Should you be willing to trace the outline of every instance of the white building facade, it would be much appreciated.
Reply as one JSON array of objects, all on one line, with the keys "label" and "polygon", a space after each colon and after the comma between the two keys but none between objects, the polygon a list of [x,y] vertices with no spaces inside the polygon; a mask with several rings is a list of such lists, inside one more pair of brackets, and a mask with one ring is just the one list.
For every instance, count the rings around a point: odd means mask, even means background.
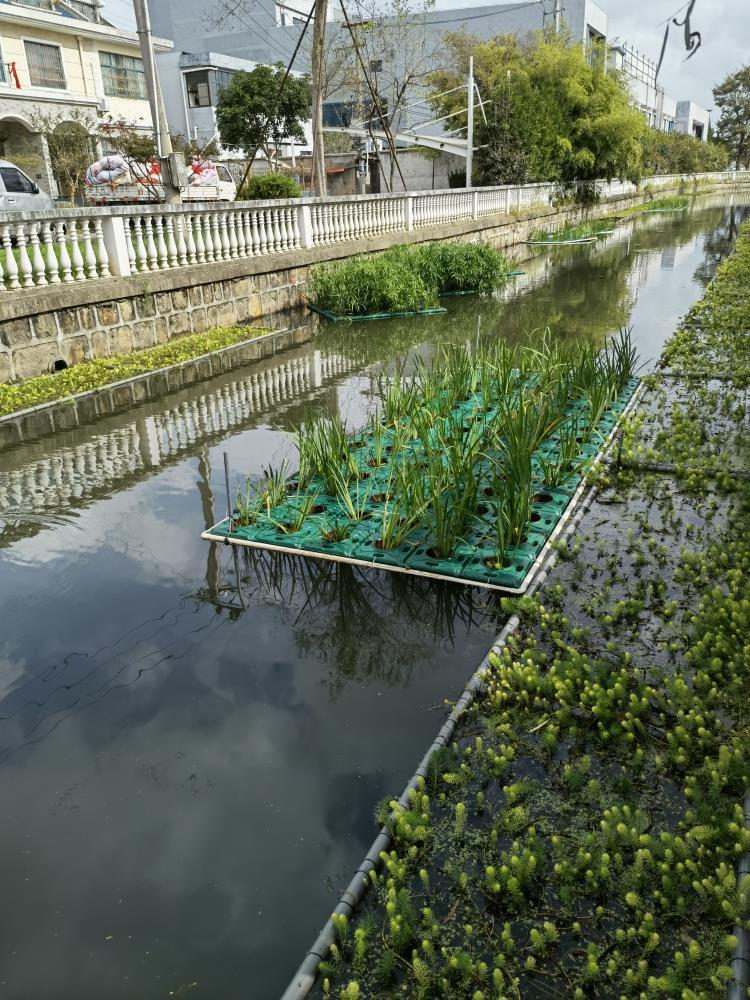
[{"label": "white building facade", "polygon": [[[152,122],[137,34],[111,26],[102,18],[98,1],[74,0],[4,0],[0,5],[0,158],[16,161],[41,187],[53,196],[58,193],[45,142],[34,128],[34,116],[50,114],[64,123],[67,116],[81,113],[89,120],[124,119],[130,126],[152,132]],[[172,43],[157,38],[155,45],[157,51],[168,51]]]},{"label": "white building facade", "polygon": [[710,121],[710,112],[691,101],[681,101],[677,103],[676,131],[691,135],[702,141],[707,141],[709,137]]},{"label": "white building facade", "polygon": [[658,85],[656,77],[657,63],[627,44],[615,43],[609,47],[608,66],[622,75],[629,89],[634,106],[640,110],[651,127],[662,132],[680,132],[690,134],[704,141],[708,139],[709,112],[690,101],[678,101],[670,96]]}]

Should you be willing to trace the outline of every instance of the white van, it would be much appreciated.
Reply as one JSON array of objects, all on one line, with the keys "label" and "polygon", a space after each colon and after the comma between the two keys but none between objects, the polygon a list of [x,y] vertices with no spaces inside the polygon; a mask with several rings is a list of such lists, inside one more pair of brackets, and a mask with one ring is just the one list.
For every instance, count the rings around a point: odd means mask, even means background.
[{"label": "white van", "polygon": [[21,170],[10,161],[0,160],[0,211],[24,213],[39,211],[48,211],[54,209],[54,203],[50,196],[41,190],[38,185]]}]

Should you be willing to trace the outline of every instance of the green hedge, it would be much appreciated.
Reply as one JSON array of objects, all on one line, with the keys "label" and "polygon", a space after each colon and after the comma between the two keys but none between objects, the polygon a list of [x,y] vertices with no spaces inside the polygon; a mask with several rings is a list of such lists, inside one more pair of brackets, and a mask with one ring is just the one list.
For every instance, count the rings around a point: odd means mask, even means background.
[{"label": "green hedge", "polygon": [[0,415],[5,415],[48,402],[62,399],[125,379],[157,370],[262,335],[268,331],[262,329],[236,326],[218,329],[199,334],[182,337],[161,345],[127,354],[120,354],[83,363],[56,373],[34,377],[21,382],[0,385]]},{"label": "green hedge", "polygon": [[243,186],[238,194],[238,200],[266,200],[299,198],[302,194],[302,190],[299,184],[290,176],[277,173],[269,173],[250,178]]}]

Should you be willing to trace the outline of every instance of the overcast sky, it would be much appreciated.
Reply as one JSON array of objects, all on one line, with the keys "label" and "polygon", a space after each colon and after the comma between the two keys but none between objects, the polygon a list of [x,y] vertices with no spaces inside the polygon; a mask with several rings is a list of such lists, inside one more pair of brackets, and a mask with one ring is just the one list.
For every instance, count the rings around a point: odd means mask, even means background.
[{"label": "overcast sky", "polygon": [[[702,32],[702,46],[690,60],[686,62],[682,28],[672,25],[660,81],[669,95],[679,100],[692,99],[705,108],[713,108],[712,87],[727,74],[739,68],[750,59],[750,0],[696,0],[691,21],[692,30]],[[610,38],[629,42],[650,58],[658,59],[664,31],[664,21],[677,10],[681,0],[599,0],[599,5],[608,12]],[[105,16],[119,27],[134,28],[131,0],[106,0],[104,7]],[[483,6],[480,0],[437,0],[436,7],[442,9],[470,6]],[[151,5],[158,4],[159,0],[150,0]]]}]

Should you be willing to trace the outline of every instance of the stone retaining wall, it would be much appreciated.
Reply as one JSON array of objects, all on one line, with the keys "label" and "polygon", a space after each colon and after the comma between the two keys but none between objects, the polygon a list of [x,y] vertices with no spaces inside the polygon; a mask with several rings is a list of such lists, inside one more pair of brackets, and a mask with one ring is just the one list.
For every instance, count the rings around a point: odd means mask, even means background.
[{"label": "stone retaining wall", "polygon": [[223,348],[209,354],[68,398],[39,405],[24,411],[0,417],[0,450],[59,431],[66,431],[99,418],[113,415],[137,405],[207,380],[253,361],[272,356],[280,351],[303,344],[311,338],[317,325],[316,319],[311,322],[309,316],[306,324],[274,332]]}]

